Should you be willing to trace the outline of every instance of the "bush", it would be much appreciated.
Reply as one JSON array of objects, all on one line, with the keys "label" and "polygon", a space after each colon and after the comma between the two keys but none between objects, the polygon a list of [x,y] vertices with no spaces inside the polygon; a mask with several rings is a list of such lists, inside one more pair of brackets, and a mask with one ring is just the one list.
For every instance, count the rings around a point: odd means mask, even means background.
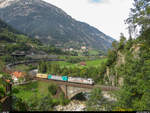
[{"label": "bush", "polygon": [[0,98],[2,98],[5,94],[5,88],[2,86],[0,86]]},{"label": "bush", "polygon": [[58,87],[56,84],[52,84],[48,86],[48,90],[53,96],[56,95]]},{"label": "bush", "polygon": [[13,61],[13,57],[12,57],[9,55],[4,55],[6,56],[1,56],[2,61],[7,62],[12,62]]},{"label": "bush", "polygon": [[66,61],[69,63],[77,63],[81,62],[81,59],[79,58],[70,58]]},{"label": "bush", "polygon": [[66,105],[71,101],[68,99],[66,99],[64,93],[61,92],[59,99],[60,106],[61,105],[63,106]]}]

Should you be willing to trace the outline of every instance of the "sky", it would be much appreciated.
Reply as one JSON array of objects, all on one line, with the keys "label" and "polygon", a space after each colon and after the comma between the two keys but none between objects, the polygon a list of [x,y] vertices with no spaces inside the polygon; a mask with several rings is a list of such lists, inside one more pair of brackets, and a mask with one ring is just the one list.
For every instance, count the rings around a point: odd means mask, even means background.
[{"label": "sky", "polygon": [[129,17],[130,8],[132,8],[133,7],[132,2],[133,4],[133,0],[43,0],[50,3],[60,8],[73,18],[79,21],[88,23],[90,25],[97,28],[98,29],[102,32],[112,37],[117,40],[121,39],[120,38],[120,33],[123,33],[126,37],[127,38],[129,37],[128,33],[127,26],[124,21]]}]

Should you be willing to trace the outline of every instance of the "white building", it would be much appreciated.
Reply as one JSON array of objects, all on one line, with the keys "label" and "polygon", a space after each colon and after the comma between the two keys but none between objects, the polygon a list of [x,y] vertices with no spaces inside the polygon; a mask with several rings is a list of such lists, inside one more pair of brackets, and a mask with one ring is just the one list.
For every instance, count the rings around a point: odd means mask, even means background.
[{"label": "white building", "polygon": [[81,49],[85,50],[86,48],[86,46],[81,46]]}]

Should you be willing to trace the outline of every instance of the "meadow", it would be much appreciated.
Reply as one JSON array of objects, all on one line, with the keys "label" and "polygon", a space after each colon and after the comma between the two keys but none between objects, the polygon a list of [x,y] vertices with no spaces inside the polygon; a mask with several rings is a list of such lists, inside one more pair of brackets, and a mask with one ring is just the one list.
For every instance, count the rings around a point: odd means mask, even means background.
[{"label": "meadow", "polygon": [[102,59],[90,60],[84,61],[86,64],[86,66],[79,65],[81,64],[79,63],[70,63],[65,61],[51,62],[52,63],[58,64],[62,67],[65,67],[70,68],[71,67],[72,68],[77,67],[81,68],[86,67],[97,67],[101,66],[101,64],[107,61],[107,58],[100,58]]},{"label": "meadow", "polygon": [[[81,68],[86,67],[97,67],[101,66],[101,64],[107,61],[107,58],[98,58],[100,59],[88,60],[84,61],[86,64],[86,66],[81,66],[80,63],[71,63],[64,61],[52,61],[54,62],[50,61],[50,63],[54,64],[52,63],[56,64],[59,64],[62,68],[65,67],[70,68],[71,67],[72,68],[77,67]],[[18,65],[12,68],[15,70],[23,71],[27,72],[33,69],[36,69],[38,67],[36,66],[32,66],[31,64],[29,65],[22,64]],[[77,58],[79,57],[73,56],[71,57],[76,58]],[[82,58],[81,56],[80,58]]]}]

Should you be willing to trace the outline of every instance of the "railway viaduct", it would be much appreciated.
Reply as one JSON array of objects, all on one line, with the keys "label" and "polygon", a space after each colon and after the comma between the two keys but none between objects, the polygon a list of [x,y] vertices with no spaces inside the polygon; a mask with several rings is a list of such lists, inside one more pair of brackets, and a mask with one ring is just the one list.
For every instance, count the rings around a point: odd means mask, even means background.
[{"label": "railway viaduct", "polygon": [[70,99],[74,97],[76,95],[83,92],[92,92],[90,91],[94,88],[100,88],[103,90],[101,91],[106,91],[119,90],[119,88],[110,86],[95,85],[82,84],[74,83],[59,81],[51,80],[40,78],[35,78],[35,80],[47,82],[50,82],[55,83],[59,85],[61,89],[64,93],[66,97],[66,98]]}]

